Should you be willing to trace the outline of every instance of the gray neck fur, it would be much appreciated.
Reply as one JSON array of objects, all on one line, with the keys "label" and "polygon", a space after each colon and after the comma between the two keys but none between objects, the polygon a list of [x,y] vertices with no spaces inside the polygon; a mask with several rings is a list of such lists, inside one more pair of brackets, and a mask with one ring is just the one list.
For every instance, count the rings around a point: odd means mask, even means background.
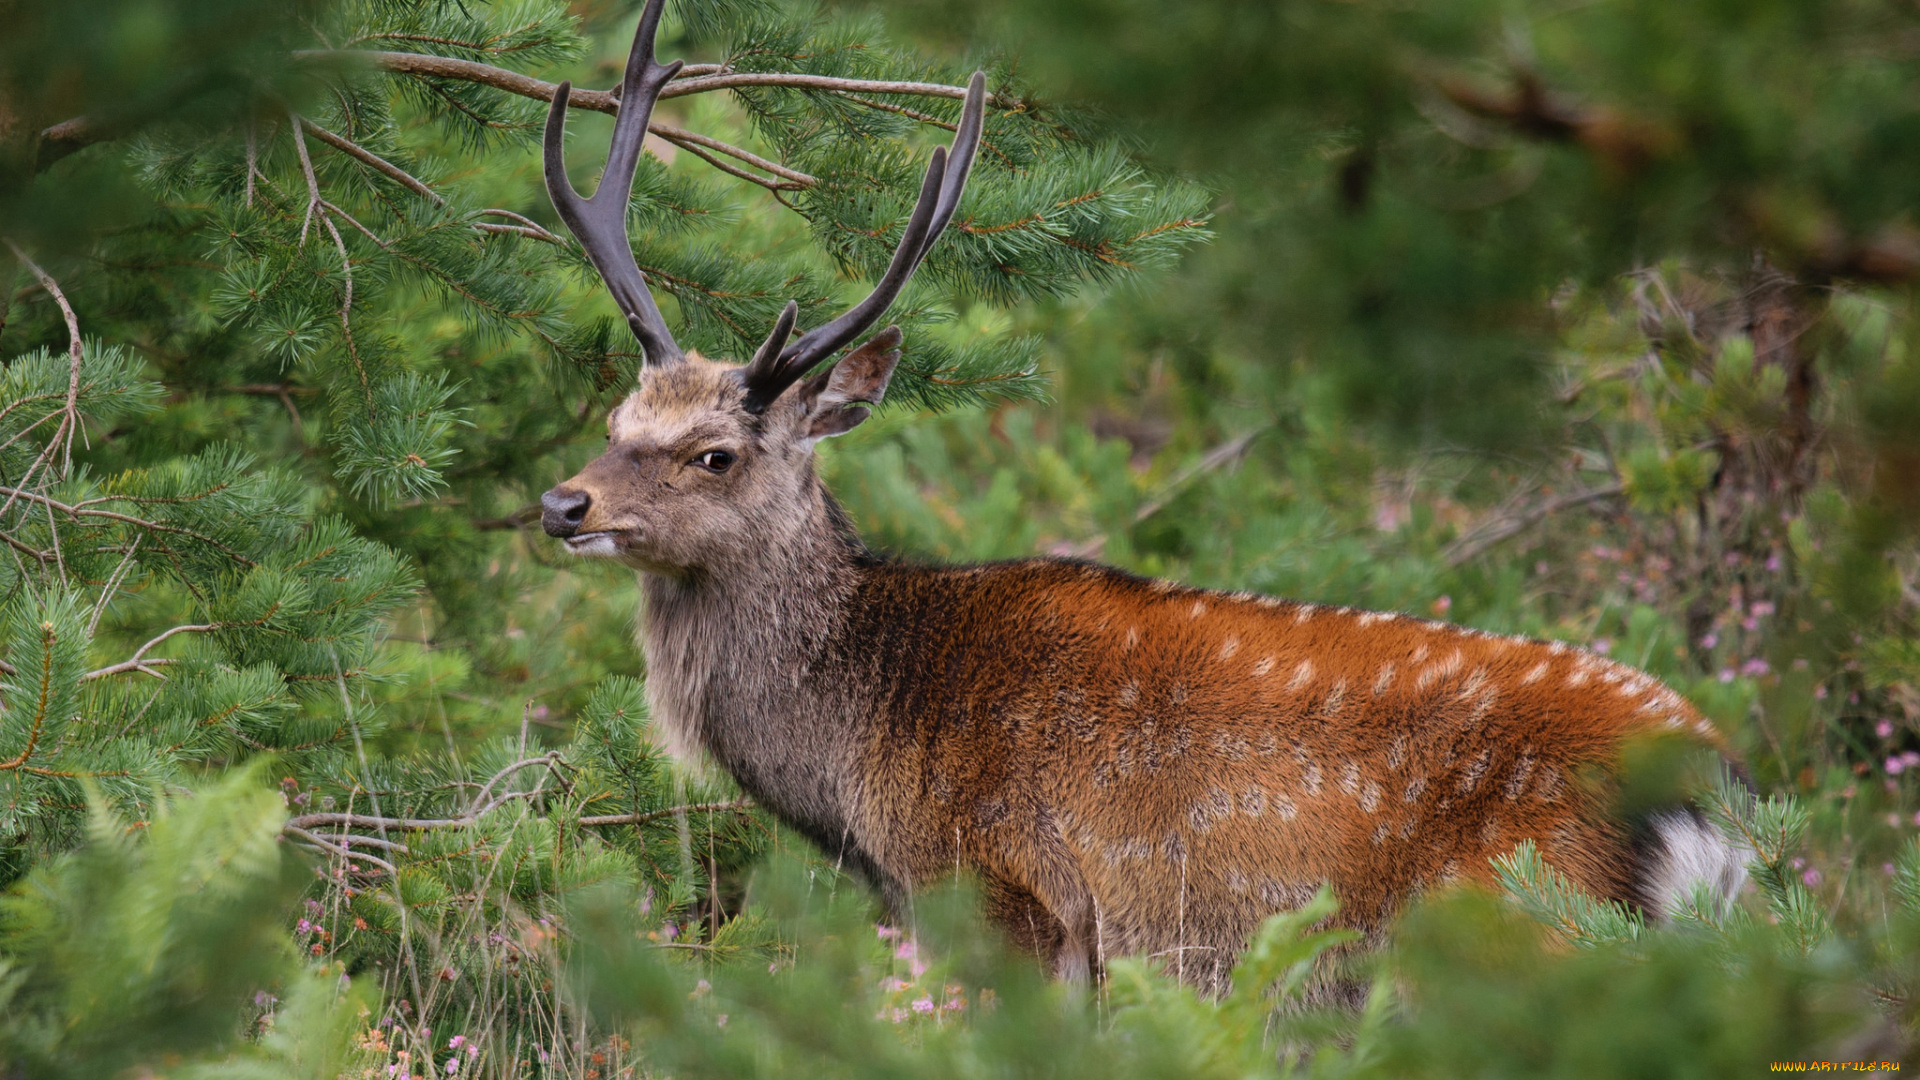
[{"label": "gray neck fur", "polygon": [[725,768],[758,802],[820,839],[845,831],[857,737],[853,719],[866,711],[851,707],[862,689],[822,668],[837,667],[829,650],[845,624],[847,607],[868,555],[823,487],[809,474],[803,513],[769,513],[760,523],[765,540],[749,559],[676,577],[642,571],[641,644],[648,662],[647,694],[654,723],[668,751],[689,764],[704,751]]}]

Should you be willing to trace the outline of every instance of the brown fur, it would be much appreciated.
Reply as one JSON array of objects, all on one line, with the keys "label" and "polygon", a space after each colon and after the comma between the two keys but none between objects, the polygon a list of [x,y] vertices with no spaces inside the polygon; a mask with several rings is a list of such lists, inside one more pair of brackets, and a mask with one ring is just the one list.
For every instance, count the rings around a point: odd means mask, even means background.
[{"label": "brown fur", "polygon": [[[865,350],[790,392],[760,417],[741,410],[738,368],[699,359],[646,372],[641,389],[611,416],[609,451],[556,491],[592,497],[573,539],[577,549],[618,558],[642,571],[649,698],[663,739],[680,754],[708,753],[766,808],[875,881],[891,904],[905,906],[915,888],[960,869],[978,876],[1001,926],[1065,975],[1085,974],[1111,955],[1151,953],[1197,984],[1219,988],[1234,954],[1265,916],[1303,903],[1323,881],[1338,892],[1342,922],[1375,933],[1417,892],[1455,879],[1489,881],[1489,859],[1530,838],[1550,863],[1595,895],[1646,902],[1630,829],[1609,816],[1602,775],[1632,736],[1670,730],[1717,747],[1715,731],[1675,693],[1635,670],[1565,645],[1500,637],[1418,619],[1180,587],[1081,562],[1046,559],[971,567],[920,567],[878,560],[863,547],[812,472],[812,441],[859,422],[847,402],[876,402],[898,354]],[[718,476],[691,461],[713,447],[735,454],[736,464]]]}]

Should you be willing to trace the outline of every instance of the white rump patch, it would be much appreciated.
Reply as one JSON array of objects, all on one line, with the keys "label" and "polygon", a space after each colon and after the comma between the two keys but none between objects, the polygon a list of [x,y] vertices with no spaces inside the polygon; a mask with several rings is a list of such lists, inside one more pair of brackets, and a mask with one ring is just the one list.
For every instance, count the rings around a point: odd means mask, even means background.
[{"label": "white rump patch", "polygon": [[1685,810],[1676,810],[1656,815],[1650,823],[1657,838],[1657,848],[1642,871],[1641,892],[1655,916],[1665,921],[1694,894],[1696,885],[1704,882],[1717,912],[1724,913],[1747,879],[1746,863],[1753,854],[1731,845],[1719,831]]}]

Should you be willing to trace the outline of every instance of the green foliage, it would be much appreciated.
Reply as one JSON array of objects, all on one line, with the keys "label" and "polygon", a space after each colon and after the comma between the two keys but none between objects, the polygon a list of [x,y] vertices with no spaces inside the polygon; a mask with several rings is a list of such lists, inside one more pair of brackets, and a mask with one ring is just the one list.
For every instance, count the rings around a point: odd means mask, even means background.
[{"label": "green foliage", "polygon": [[[304,967],[285,933],[285,918],[306,877],[279,837],[284,811],[255,768],[243,768],[207,789],[157,801],[151,822],[134,828],[96,801],[84,847],[38,866],[0,902],[0,1064],[24,1076],[87,1077],[185,1059],[184,1074],[199,1077],[265,1076],[330,1078],[339,1075],[356,1000],[342,974]],[[265,1036],[248,1046],[247,1031]]]}]

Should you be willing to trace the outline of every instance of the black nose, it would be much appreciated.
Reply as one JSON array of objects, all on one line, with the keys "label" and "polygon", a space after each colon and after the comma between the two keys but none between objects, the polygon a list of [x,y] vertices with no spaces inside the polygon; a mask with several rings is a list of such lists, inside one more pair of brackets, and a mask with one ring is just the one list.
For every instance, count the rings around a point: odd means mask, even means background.
[{"label": "black nose", "polygon": [[541,499],[542,512],[541,521],[544,531],[550,536],[563,538],[575,535],[591,503],[591,496],[585,491],[564,487],[556,487],[546,492]]}]

